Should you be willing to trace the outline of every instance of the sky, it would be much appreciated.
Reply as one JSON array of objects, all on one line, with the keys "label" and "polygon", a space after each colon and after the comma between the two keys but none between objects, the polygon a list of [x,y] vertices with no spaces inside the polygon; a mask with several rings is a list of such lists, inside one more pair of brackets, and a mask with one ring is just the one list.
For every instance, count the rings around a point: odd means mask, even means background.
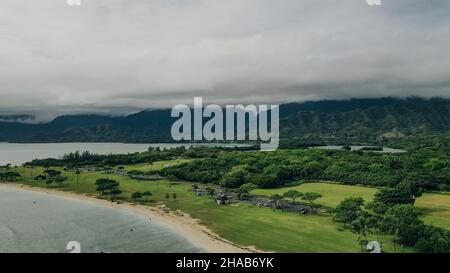
[{"label": "sky", "polygon": [[450,97],[450,0],[382,0],[382,6],[369,6],[365,0],[81,0],[81,6],[69,6],[65,0],[2,0],[0,10],[0,113],[13,114],[33,113],[43,120],[62,114],[87,113],[124,114],[151,108],[171,107],[178,103],[192,104],[194,96],[202,96],[206,103],[273,103],[327,99],[344,99],[353,97],[410,96],[435,96]]}]

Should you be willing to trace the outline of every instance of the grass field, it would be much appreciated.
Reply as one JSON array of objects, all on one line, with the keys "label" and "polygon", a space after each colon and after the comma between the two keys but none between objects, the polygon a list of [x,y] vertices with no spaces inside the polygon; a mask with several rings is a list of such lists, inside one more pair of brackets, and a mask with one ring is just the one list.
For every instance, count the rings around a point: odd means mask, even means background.
[{"label": "grass field", "polygon": [[[306,183],[297,186],[274,189],[258,189],[253,191],[252,194],[264,195],[268,196],[272,194],[280,194],[280,195],[289,190],[294,189],[304,193],[307,192],[315,192],[320,193],[323,197],[317,200],[316,203],[329,207],[336,207],[340,201],[350,196],[361,197],[367,202],[372,201],[374,195],[378,189],[369,187],[346,185],[326,183]],[[450,230],[450,194],[424,193],[422,197],[418,198],[415,205],[422,214],[421,219],[426,223]]]},{"label": "grass field", "polygon": [[[153,195],[148,205],[154,205],[164,203],[173,210],[181,210],[197,219],[224,238],[245,246],[254,246],[265,251],[288,252],[359,252],[360,249],[356,241],[356,235],[348,230],[342,230],[342,224],[333,224],[331,219],[328,215],[300,216],[294,213],[275,211],[269,208],[260,208],[242,203],[237,203],[227,206],[217,206],[212,198],[203,196],[199,197],[189,190],[192,184],[183,182],[171,183],[167,180],[155,181],[139,181],[112,174],[103,174],[99,172],[84,172],[80,175],[78,185],[76,175],[71,172],[64,172],[63,175],[70,178],[60,190],[97,195],[94,182],[99,178],[111,178],[120,182],[120,188],[123,192],[121,200],[131,202],[131,193],[138,191],[151,191]],[[312,183],[294,187],[303,192],[312,191],[321,193],[324,197],[318,200],[319,203],[329,206],[334,206],[341,200],[349,196],[360,195],[369,200],[376,190],[371,188],[318,183]],[[24,178],[19,182],[35,186],[46,187],[45,182],[38,182],[31,180],[31,169],[18,168]],[[393,244],[391,238],[387,236],[382,236],[383,250],[387,252],[393,252]],[[277,189],[275,190],[257,190],[258,194],[282,193],[287,189]],[[166,193],[176,193],[177,198],[166,199]],[[143,165],[127,166],[127,169],[137,169]],[[43,169],[36,169],[33,175],[41,173]],[[159,165],[163,166],[170,163],[162,161]],[[429,205],[424,203],[423,208],[429,208]],[[426,215],[431,219],[435,219],[433,215]],[[158,165],[153,164],[154,169]],[[373,235],[371,239],[377,239]]]},{"label": "grass field", "polygon": [[450,194],[444,194],[426,193],[416,201],[416,206],[423,214],[422,219],[427,223],[432,225],[450,230]]},{"label": "grass field", "polygon": [[124,169],[128,171],[133,170],[143,171],[156,170],[160,169],[167,165],[177,165],[182,163],[192,161],[189,159],[176,159],[172,160],[158,161],[151,164],[147,163],[131,165],[123,165]]},{"label": "grass field", "polygon": [[297,186],[274,189],[257,189],[251,193],[259,195],[264,195],[268,196],[273,194],[277,194],[281,195],[289,190],[296,190],[304,193],[309,192],[314,192],[319,193],[323,196],[315,202],[325,206],[332,207],[336,207],[339,203],[341,201],[347,197],[355,196],[364,198],[367,202],[371,201],[373,197],[377,190],[376,188],[365,187],[326,183],[306,183]]}]

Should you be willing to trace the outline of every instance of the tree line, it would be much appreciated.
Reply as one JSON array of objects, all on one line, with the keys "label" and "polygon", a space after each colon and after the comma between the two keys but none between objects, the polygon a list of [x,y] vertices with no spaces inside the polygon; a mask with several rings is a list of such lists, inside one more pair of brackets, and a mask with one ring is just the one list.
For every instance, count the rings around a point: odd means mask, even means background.
[{"label": "tree line", "polygon": [[403,182],[393,188],[385,188],[376,193],[374,201],[366,204],[362,198],[358,197],[351,197],[344,199],[335,209],[329,210],[334,221],[343,223],[344,227],[352,230],[357,236],[357,240],[363,251],[368,242],[368,235],[376,235],[379,242],[379,234],[391,234],[394,238],[395,252],[402,251],[404,246],[413,247],[417,252],[434,253],[450,253],[450,232],[444,229],[425,224],[422,220],[419,219],[420,214],[414,206],[416,198],[421,197],[422,191],[410,182]]},{"label": "tree line", "polygon": [[223,152],[214,157],[196,160],[161,170],[159,174],[163,176],[171,176],[187,181],[218,184],[227,188],[237,188],[244,184],[250,183],[262,188],[274,188],[289,185],[296,181],[321,180],[334,181],[353,185],[358,184],[376,186],[384,186],[393,187],[404,181],[413,181],[419,187],[425,190],[450,190],[450,153],[447,151],[424,148],[401,154],[390,154],[367,151],[328,150],[302,148],[304,149],[284,149],[269,153],[233,152]]}]

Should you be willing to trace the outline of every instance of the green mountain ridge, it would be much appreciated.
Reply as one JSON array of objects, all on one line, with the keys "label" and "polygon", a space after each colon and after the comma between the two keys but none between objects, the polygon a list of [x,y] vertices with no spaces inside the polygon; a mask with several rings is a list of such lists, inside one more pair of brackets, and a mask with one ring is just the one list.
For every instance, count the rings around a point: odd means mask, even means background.
[{"label": "green mountain ridge", "polygon": [[[415,98],[400,99],[394,98],[382,98],[378,99],[355,99],[339,101],[323,101],[299,103],[292,103],[280,105],[280,138],[290,140],[299,139],[307,143],[377,143],[385,138],[423,134],[447,134],[450,129],[450,99],[436,98],[429,99]],[[61,116],[48,123],[38,124],[29,124],[14,122],[0,122],[0,141],[7,142],[154,142],[173,142],[169,132],[175,119],[170,117],[170,109],[144,111],[124,117],[114,117],[94,115],[73,115]]]},{"label": "green mountain ridge", "polygon": [[409,135],[443,133],[448,133],[450,126],[450,104],[449,100],[439,99],[433,100],[408,100],[385,106],[375,106],[365,109],[357,109],[349,111],[329,113],[307,112],[302,111],[288,116],[280,121],[280,135],[292,137],[299,136],[306,139],[319,138],[338,138],[372,142],[395,135]]}]

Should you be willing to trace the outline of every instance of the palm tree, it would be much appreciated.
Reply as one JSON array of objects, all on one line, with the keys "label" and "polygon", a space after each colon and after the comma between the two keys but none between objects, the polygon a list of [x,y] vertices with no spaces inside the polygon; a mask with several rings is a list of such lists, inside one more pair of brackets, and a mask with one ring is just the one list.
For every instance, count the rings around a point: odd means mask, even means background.
[{"label": "palm tree", "polygon": [[360,246],[361,248],[361,252],[365,251],[363,246],[367,243],[367,235],[371,233],[371,230],[368,224],[367,220],[368,220],[365,216],[361,215],[356,220],[351,223],[352,229],[352,231],[358,235],[356,240]]},{"label": "palm tree", "polygon": [[77,180],[77,184],[79,184],[79,175],[82,173],[77,169],[75,173],[76,175]]}]

